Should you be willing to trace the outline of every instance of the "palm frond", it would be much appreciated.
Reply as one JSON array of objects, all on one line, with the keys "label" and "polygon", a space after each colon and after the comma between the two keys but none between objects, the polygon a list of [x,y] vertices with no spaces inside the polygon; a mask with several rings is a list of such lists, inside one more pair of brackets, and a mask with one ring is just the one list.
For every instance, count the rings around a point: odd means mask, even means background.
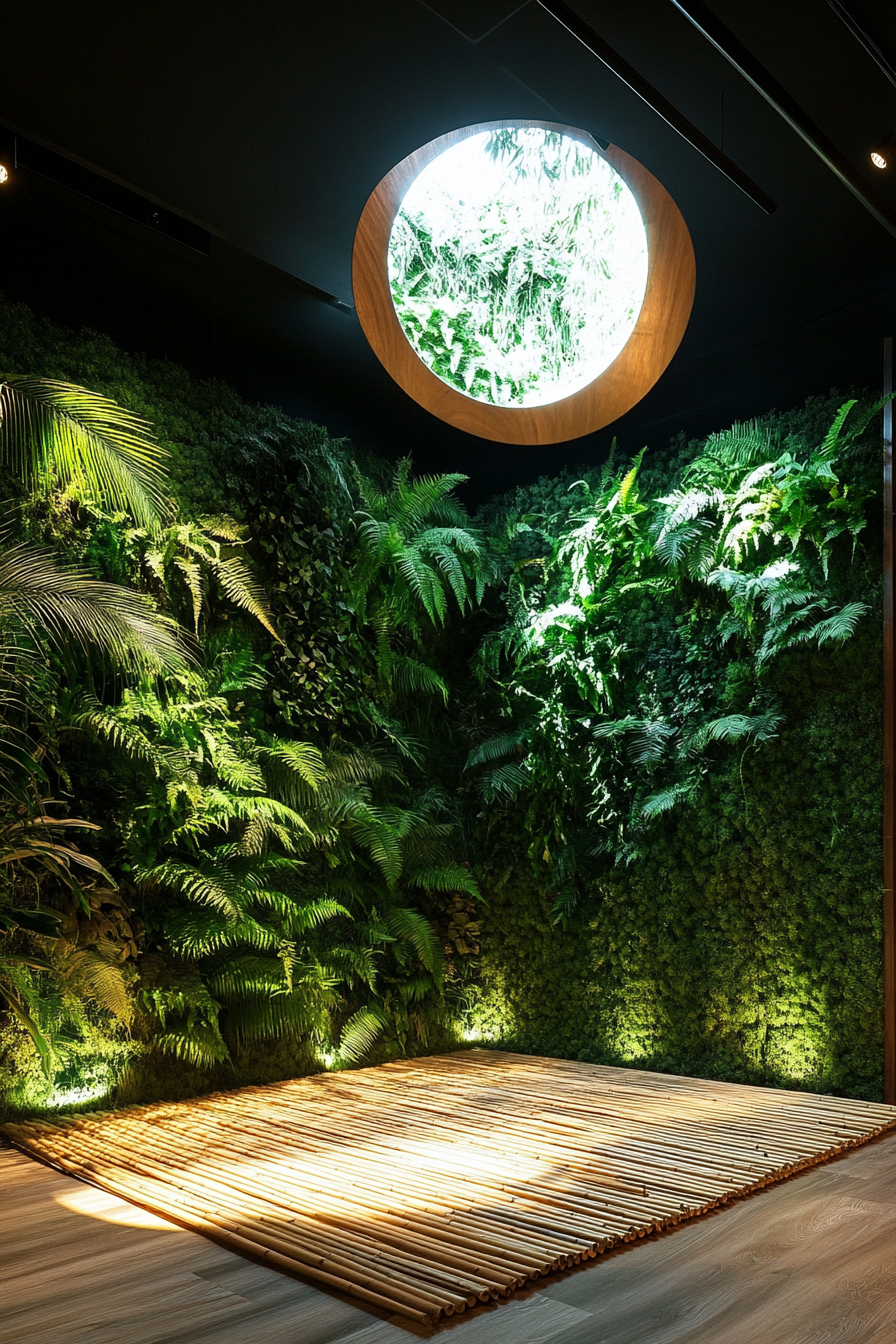
[{"label": "palm frond", "polygon": [[66,485],[82,478],[107,506],[131,513],[140,524],[149,524],[169,508],[165,466],[167,455],[155,441],[148,423],[105,397],[79,386],[29,375],[0,374],[0,455],[9,469],[30,483],[52,469]]},{"label": "palm frond", "polygon": [[[38,1053],[43,1073],[48,1080],[52,1081],[56,1065],[56,1057],[51,1040],[43,1031],[36,1014],[36,1003],[31,1001],[8,977],[0,973],[0,1000],[30,1036]],[[8,965],[11,959],[4,957],[4,962]]]},{"label": "palm frond", "polygon": [[148,598],[130,589],[99,581],[79,570],[57,564],[50,553],[20,545],[0,550],[0,617],[17,621],[38,642],[45,640],[65,652],[74,642],[86,655],[98,650],[123,665],[175,672],[186,668],[190,659],[174,622],[157,611]]}]

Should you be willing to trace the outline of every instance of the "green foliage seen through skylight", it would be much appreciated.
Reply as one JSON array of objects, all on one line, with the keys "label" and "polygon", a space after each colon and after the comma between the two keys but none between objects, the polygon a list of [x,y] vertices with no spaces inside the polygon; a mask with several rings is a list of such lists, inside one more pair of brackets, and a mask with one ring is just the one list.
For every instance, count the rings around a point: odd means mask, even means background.
[{"label": "green foliage seen through skylight", "polygon": [[503,406],[535,406],[560,400],[583,388],[612,363],[632,333],[643,301],[647,276],[647,237],[635,198],[618,173],[586,141],[540,127],[514,127],[470,136],[443,152],[418,175],[404,197],[389,239],[389,279],[396,311],[405,334],[418,355],[439,378],[472,398]]}]

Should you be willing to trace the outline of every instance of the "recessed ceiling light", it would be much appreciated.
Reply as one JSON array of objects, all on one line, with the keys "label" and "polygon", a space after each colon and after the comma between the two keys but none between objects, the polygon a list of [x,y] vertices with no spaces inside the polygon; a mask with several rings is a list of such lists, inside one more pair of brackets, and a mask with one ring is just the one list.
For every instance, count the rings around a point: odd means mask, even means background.
[{"label": "recessed ceiling light", "polygon": [[893,131],[870,150],[870,158],[874,167],[880,170],[886,170],[896,159],[896,131]]},{"label": "recessed ceiling light", "polygon": [[9,171],[4,164],[0,163],[0,185],[5,184],[9,179]]}]

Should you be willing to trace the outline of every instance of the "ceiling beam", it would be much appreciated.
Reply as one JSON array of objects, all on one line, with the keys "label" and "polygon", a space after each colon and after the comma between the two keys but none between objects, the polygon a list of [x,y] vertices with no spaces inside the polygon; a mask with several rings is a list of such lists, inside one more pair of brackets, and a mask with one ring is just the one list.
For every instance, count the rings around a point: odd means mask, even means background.
[{"label": "ceiling beam", "polygon": [[853,11],[840,0],[827,0],[830,6],[878,66],[891,83],[896,87],[896,69],[882,49]]}]

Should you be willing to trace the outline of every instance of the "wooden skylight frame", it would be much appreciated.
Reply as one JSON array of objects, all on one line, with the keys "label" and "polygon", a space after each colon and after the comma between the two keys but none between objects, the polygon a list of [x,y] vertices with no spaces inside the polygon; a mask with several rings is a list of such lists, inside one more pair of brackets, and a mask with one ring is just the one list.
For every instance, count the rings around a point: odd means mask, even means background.
[{"label": "wooden skylight frame", "polygon": [[[353,284],[355,305],[364,333],[381,363],[404,391],[429,412],[459,429],[482,438],[510,444],[550,444],[576,439],[611,424],[641,400],[659,379],[678,349],[692,310],[696,280],[694,249],[686,223],[670,194],[642,164],[617,146],[600,147],[586,131],[559,124],[534,120],[505,120],[474,124],[439,137],[407,156],[382,179],[367,201],[358,224],[353,251]],[[420,358],[402,329],[393,302],[388,273],[388,249],[393,223],[408,188],[425,167],[451,146],[482,132],[519,127],[543,128],[582,141],[615,169],[635,196],[645,227],[648,247],[648,274],[644,300],[635,327],[621,352],[607,368],[583,388],[558,401],[531,407],[501,407],[466,396],[437,377]]]}]

